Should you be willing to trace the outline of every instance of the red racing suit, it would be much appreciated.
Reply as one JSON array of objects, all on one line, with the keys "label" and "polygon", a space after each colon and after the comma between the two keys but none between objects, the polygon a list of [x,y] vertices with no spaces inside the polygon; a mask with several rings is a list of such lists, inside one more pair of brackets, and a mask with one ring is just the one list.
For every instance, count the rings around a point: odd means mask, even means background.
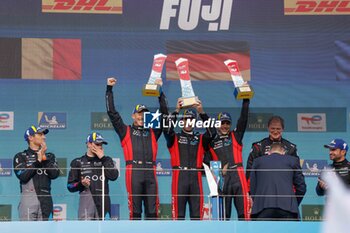
[{"label": "red racing suit", "polygon": [[[178,219],[182,220],[185,219],[186,204],[189,203],[190,216],[191,220],[201,220],[204,214],[203,207],[203,199],[202,176],[201,170],[204,156],[204,149],[216,135],[216,130],[213,128],[206,129],[206,133],[202,134],[192,132],[186,132],[182,130],[180,133],[175,133],[174,128],[169,128],[169,130],[164,130],[164,134],[166,139],[168,148],[171,156],[171,164],[173,168],[172,183],[172,215],[174,220]],[[209,119],[208,114],[200,114],[202,120],[204,121]]]},{"label": "red racing suit", "polygon": [[[155,165],[158,147],[157,142],[162,133],[162,129],[150,129],[141,127],[125,125],[120,115],[116,110],[114,106],[114,101],[113,97],[112,86],[107,86],[106,97],[106,102],[107,112],[115,130],[119,137],[123,148],[126,167],[126,186],[128,194],[128,202],[130,219],[141,219],[142,211],[142,202],[144,203],[145,219],[154,219],[158,218],[159,199],[158,196],[158,185],[156,175],[156,167]],[[160,106],[166,108],[166,96],[162,93],[159,98]]]},{"label": "red racing suit", "polygon": [[242,104],[242,108],[240,118],[238,119],[236,129],[226,135],[222,135],[218,133],[211,143],[209,145],[209,153],[211,156],[211,160],[221,161],[222,167],[228,164],[227,167],[228,171],[224,177],[224,184],[222,192],[225,197],[225,214],[226,220],[229,220],[231,216],[232,198],[237,211],[238,218],[247,220],[250,218],[249,213],[249,192],[247,182],[244,173],[242,158],[242,140],[247,126],[249,106],[249,99],[245,99]]}]

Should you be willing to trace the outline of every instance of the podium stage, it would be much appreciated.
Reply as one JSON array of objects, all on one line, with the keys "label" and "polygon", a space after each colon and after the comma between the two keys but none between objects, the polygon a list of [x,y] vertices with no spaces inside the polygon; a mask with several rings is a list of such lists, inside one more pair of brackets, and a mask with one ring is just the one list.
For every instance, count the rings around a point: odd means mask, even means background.
[{"label": "podium stage", "polygon": [[27,233],[31,232],[40,233],[120,233],[186,233],[188,232],[195,233],[266,233],[264,232],[273,233],[319,233],[321,228],[321,222],[268,222],[270,221],[258,222],[225,221],[124,221],[61,221],[57,222],[53,221],[45,222],[1,222],[1,233]]}]

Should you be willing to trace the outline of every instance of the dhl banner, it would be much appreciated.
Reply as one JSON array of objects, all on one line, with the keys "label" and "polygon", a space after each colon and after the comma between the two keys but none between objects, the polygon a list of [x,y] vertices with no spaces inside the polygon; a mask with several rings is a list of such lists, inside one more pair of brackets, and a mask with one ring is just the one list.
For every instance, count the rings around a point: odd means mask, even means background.
[{"label": "dhl banner", "polygon": [[350,15],[350,1],[346,0],[302,0],[304,1],[298,0],[284,0],[284,11],[285,15]]},{"label": "dhl banner", "polygon": [[101,14],[122,14],[122,0],[42,0],[42,12],[49,13],[80,13]]}]

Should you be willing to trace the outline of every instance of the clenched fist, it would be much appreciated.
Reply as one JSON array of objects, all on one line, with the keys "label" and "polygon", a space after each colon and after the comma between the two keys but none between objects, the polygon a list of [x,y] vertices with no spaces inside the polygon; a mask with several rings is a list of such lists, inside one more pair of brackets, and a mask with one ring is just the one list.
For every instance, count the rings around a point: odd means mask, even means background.
[{"label": "clenched fist", "polygon": [[108,78],[107,79],[107,85],[109,86],[113,86],[117,83],[117,79],[112,77]]}]

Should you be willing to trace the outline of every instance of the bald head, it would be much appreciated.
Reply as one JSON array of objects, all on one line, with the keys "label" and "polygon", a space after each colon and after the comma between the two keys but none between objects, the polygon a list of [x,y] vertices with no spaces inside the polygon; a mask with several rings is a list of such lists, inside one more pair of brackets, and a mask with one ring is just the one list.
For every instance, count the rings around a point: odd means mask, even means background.
[{"label": "bald head", "polygon": [[270,153],[271,154],[275,153],[283,155],[285,154],[285,150],[282,144],[278,142],[279,143],[272,143],[270,150],[269,154]]}]

